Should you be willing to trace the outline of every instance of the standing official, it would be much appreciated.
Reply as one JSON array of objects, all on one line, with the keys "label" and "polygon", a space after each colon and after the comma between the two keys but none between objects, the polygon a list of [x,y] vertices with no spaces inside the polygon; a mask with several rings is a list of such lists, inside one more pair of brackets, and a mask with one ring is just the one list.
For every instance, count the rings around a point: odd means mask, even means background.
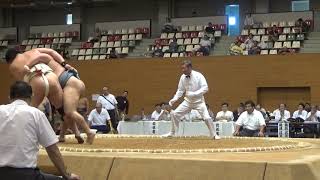
[{"label": "standing official", "polygon": [[212,119],[210,116],[205,103],[204,95],[208,90],[208,86],[205,77],[199,72],[192,70],[192,64],[190,60],[185,60],[182,64],[182,70],[183,74],[180,79],[177,91],[174,97],[169,101],[169,105],[171,106],[177,101],[184,95],[184,101],[174,110],[172,114],[171,119],[174,123],[173,127],[170,133],[165,136],[169,136],[167,137],[173,136],[178,132],[179,124],[180,120],[188,113],[192,110],[198,111],[202,118],[205,122],[209,130],[210,136],[214,139],[221,139],[216,133]]}]

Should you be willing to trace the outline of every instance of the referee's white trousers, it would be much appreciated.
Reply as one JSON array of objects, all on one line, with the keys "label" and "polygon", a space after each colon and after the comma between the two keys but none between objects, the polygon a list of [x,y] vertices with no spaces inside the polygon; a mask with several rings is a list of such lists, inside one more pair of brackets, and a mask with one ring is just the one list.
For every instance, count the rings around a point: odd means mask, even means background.
[{"label": "referee's white trousers", "polygon": [[171,118],[172,124],[171,133],[174,133],[172,134],[178,133],[179,123],[187,113],[188,113],[193,109],[198,111],[202,118],[205,122],[209,130],[210,134],[211,138],[212,137],[216,136],[216,133],[212,119],[210,116],[206,106],[205,102],[195,103],[189,103],[188,101],[184,100],[171,114]]}]

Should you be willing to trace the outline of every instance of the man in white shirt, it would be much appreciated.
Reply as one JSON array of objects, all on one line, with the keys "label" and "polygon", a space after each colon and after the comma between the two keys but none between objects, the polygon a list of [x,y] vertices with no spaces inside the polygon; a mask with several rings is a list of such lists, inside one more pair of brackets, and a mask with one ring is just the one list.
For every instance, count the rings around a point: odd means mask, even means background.
[{"label": "man in white shirt", "polygon": [[205,122],[209,130],[210,136],[214,139],[221,139],[216,133],[213,122],[208,112],[205,101],[204,95],[208,90],[208,86],[205,77],[199,72],[192,70],[192,64],[190,60],[185,60],[182,64],[182,70],[183,74],[180,79],[177,91],[173,98],[169,102],[170,107],[184,95],[184,100],[174,111],[171,118],[174,122],[173,124],[177,127],[172,127],[171,132],[167,136],[169,137],[175,135],[176,132],[178,132],[179,124],[180,120],[189,112],[193,109],[198,111],[202,118]]},{"label": "man in white shirt", "polygon": [[286,104],[283,104],[283,103],[279,105],[279,109],[276,109],[273,113],[274,118],[275,116],[275,120],[274,120],[275,122],[284,121],[288,120],[291,116],[289,111],[287,110],[286,109]]},{"label": "man in white shirt", "polygon": [[[265,126],[266,126],[264,117],[263,116],[260,111],[255,110],[255,105],[252,101],[249,101],[245,102],[246,111],[241,114],[236,122],[236,129],[234,133],[234,136],[246,136],[251,137],[256,136],[263,137],[264,135],[264,130]],[[242,126],[242,130],[240,132],[240,129]]]},{"label": "man in white shirt", "polygon": [[[67,173],[65,165],[57,145],[58,139],[50,125],[45,115],[39,110],[30,106],[32,94],[32,90],[31,86],[24,82],[18,81],[11,86],[10,91],[10,96],[11,104],[0,106],[0,152],[1,156],[0,161],[0,171],[1,179],[8,180],[21,180],[25,179],[40,180],[60,180],[64,179],[73,180],[81,179],[76,175]],[[37,168],[37,157],[39,149],[39,145],[42,145],[46,150],[49,157],[63,178],[56,176],[43,173]]]},{"label": "man in white shirt", "polygon": [[[96,103],[96,108],[91,111],[88,118],[89,126],[90,124],[91,129],[96,129],[97,131],[98,132],[107,133],[111,130],[113,132],[115,132],[115,129],[113,129],[112,124],[108,111],[103,108],[101,103]],[[109,128],[110,125],[110,130]]]},{"label": "man in white shirt", "polygon": [[292,118],[294,119],[298,119],[299,118],[303,120],[306,120],[308,113],[308,112],[304,110],[305,106],[303,103],[300,103],[298,106],[298,110],[296,110],[293,114]]},{"label": "man in white shirt", "polygon": [[161,110],[161,105],[160,104],[156,104],[155,107],[155,109],[151,116],[151,120],[156,121],[160,120],[159,119],[159,118],[163,112],[162,108]]},{"label": "man in white shirt", "polygon": [[116,117],[118,116],[116,116],[118,112],[117,111],[117,105],[118,103],[114,95],[110,94],[109,91],[108,87],[103,87],[102,92],[102,94],[98,97],[97,102],[97,103],[101,103],[103,108],[107,110],[110,116],[112,124],[114,130],[116,130],[118,125],[118,119]]},{"label": "man in white shirt", "polygon": [[233,114],[234,113],[228,110],[229,104],[227,103],[222,103],[221,107],[222,111],[218,112],[216,116],[216,120],[219,121],[233,121],[234,117]]}]

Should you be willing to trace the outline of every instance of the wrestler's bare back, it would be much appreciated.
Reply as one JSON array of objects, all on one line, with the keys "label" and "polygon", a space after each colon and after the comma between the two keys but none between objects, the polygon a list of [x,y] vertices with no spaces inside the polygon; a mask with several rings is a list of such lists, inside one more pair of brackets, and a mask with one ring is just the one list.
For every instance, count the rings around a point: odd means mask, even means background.
[{"label": "wrestler's bare back", "polygon": [[[31,66],[39,63],[39,61],[47,64],[59,78],[60,74],[66,70],[50,56],[44,53],[39,52],[37,49],[34,49],[21,54],[18,54],[14,60],[10,65],[9,68],[10,72],[15,79],[18,80],[23,80],[24,76],[28,73],[24,67],[26,65],[30,67]],[[46,61],[48,62],[43,62]]]}]

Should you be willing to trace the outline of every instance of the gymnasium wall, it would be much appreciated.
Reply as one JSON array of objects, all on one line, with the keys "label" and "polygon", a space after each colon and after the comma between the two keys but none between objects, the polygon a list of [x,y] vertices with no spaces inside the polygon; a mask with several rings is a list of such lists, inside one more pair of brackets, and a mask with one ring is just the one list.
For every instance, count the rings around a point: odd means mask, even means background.
[{"label": "gymnasium wall", "polygon": [[[229,102],[231,105],[231,109],[235,109],[239,103],[248,99],[257,100],[257,87],[310,87],[310,91],[311,102],[320,104],[320,80],[317,75],[319,72],[320,63],[318,54],[295,54],[297,55],[279,56],[268,55],[266,56],[232,56],[210,57],[198,57],[192,58],[194,65],[194,69],[201,71],[205,76],[208,82],[210,91],[206,96],[207,101],[213,108],[215,112],[219,110],[221,102]],[[121,94],[123,90],[128,90],[131,104],[130,110],[130,114],[139,114],[142,107],[145,108],[146,112],[151,113],[153,109],[154,104],[164,101],[168,101],[174,95],[181,74],[180,69],[180,63],[182,59],[172,59],[125,59],[117,60],[70,62],[79,70],[81,78],[85,82],[87,89],[87,96],[91,98],[91,94],[100,93],[102,86],[109,86],[113,94],[117,95]],[[0,80],[1,84],[0,95],[0,103],[7,103],[8,98],[8,88],[12,81],[9,77],[6,64],[0,64]],[[299,101],[288,104],[293,110]]]}]

